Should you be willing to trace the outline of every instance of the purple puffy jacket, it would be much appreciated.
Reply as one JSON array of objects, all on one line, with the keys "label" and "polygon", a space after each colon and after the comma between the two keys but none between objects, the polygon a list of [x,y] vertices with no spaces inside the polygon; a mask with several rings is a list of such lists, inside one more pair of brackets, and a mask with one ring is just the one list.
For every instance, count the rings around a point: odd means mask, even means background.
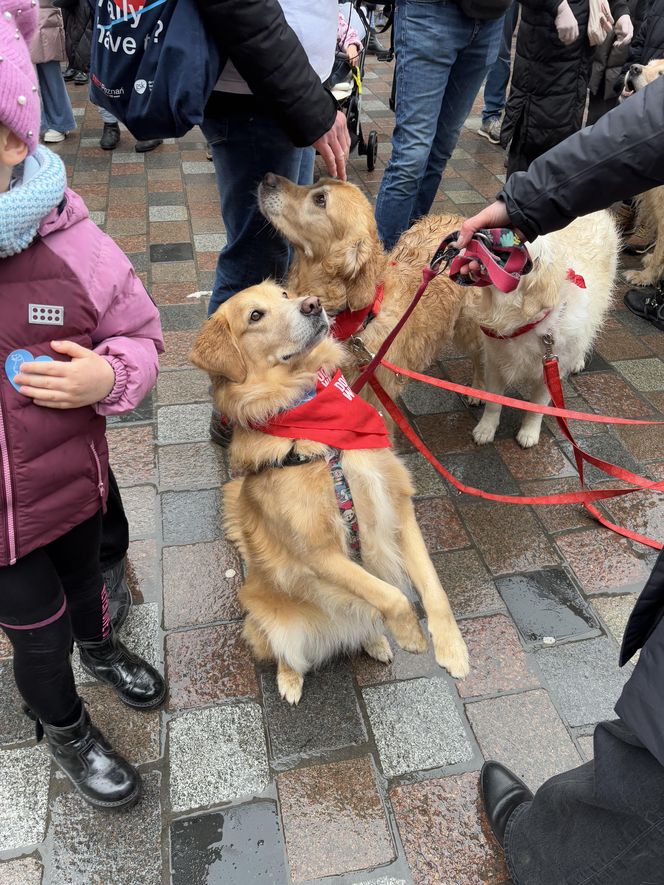
[{"label": "purple puffy jacket", "polygon": [[[24,252],[0,261],[0,565],[6,565],[62,535],[94,514],[106,500],[108,457],[104,415],[126,412],[137,406],[154,385],[158,370],[158,353],[164,351],[159,314],[125,255],[90,219],[82,198],[67,188],[63,202],[42,221],[37,239]],[[36,358],[43,356],[65,361],[69,358],[52,351],[51,340],[71,340],[104,356],[115,370],[115,384],[109,395],[95,406],[66,410],[39,407],[13,387],[15,352],[21,350]]]}]

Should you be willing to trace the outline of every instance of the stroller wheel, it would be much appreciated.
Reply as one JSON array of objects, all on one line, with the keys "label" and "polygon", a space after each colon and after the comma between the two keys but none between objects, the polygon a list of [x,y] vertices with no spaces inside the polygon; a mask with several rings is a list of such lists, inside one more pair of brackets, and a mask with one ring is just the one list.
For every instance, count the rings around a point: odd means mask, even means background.
[{"label": "stroller wheel", "polygon": [[368,135],[367,144],[367,167],[368,171],[373,171],[375,168],[378,150],[378,133],[373,129]]}]

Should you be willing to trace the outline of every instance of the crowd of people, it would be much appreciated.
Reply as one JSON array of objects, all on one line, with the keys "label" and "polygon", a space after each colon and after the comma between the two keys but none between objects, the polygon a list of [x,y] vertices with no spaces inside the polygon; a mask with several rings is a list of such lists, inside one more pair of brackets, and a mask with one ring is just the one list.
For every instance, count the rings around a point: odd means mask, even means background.
[{"label": "crowd of people", "polygon": [[[76,125],[64,80],[85,87],[89,80],[92,7],[84,0],[0,0],[0,286],[3,321],[0,328],[5,374],[0,394],[1,532],[0,537],[0,626],[12,643],[17,687],[57,763],[88,802],[104,809],[128,807],[140,797],[140,774],[105,741],[76,691],[70,659],[72,642],[79,646],[83,667],[131,706],[149,710],[162,705],[166,689],[160,673],[124,647],[117,635],[131,604],[123,570],[129,538],[120,494],[108,463],[104,417],[132,410],[153,386],[163,345],[158,312],[120,249],[90,221],[82,199],[67,187],[63,162],[40,143],[62,142]],[[508,181],[498,200],[463,226],[459,248],[480,228],[513,226],[529,241],[593,210],[624,200],[618,216],[629,233],[632,197],[664,182],[659,142],[664,128],[664,81],[631,96],[624,77],[630,66],[664,56],[664,0],[522,0],[396,0],[392,27],[395,53],[395,122],[391,152],[375,206],[382,244],[389,250],[416,219],[429,212],[463,125],[484,81],[484,110],[478,135],[505,147]],[[197,0],[202,19],[227,59],[207,106],[202,126],[216,174],[227,241],[219,256],[209,312],[239,291],[268,277],[285,278],[289,262],[289,246],[268,229],[255,203],[256,184],[270,171],[301,184],[313,183],[316,150],[329,174],[345,180],[350,141],[346,119],[325,86],[338,50],[354,65],[364,48],[381,51],[374,29],[362,36],[340,15],[337,0]],[[597,726],[594,761],[549,781],[534,796],[517,777],[496,763],[486,763],[481,783],[487,812],[516,885],[583,882],[604,885],[664,881],[664,718],[661,689],[664,652],[664,561],[661,556],[630,621],[621,659],[645,648],[616,708],[620,719]],[[664,287],[632,296],[631,308],[656,324],[664,322]],[[104,110],[100,149],[113,150],[120,141],[119,122]],[[226,445],[233,430],[223,415],[212,415],[211,439]],[[635,230],[630,246],[643,250],[644,233]],[[153,150],[161,141],[135,142],[136,151]],[[582,129],[589,89],[591,127]],[[59,338],[45,341],[44,322]]]}]

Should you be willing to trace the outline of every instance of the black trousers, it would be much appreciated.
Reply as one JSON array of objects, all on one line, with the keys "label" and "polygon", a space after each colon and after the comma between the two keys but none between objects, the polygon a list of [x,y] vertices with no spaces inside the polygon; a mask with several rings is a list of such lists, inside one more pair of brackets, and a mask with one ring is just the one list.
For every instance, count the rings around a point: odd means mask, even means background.
[{"label": "black trousers", "polygon": [[101,511],[56,540],[22,557],[12,566],[0,566],[0,625],[12,643],[14,673],[18,689],[27,704],[38,717],[48,724],[65,725],[74,720],[80,707],[70,660],[73,639],[84,641],[100,641],[110,634],[108,603],[99,562]]},{"label": "black trousers", "polygon": [[505,853],[514,885],[664,885],[664,768],[620,720],[598,724],[594,736],[594,760],[578,768],[553,777],[538,790],[532,802],[520,806],[509,819],[505,836]]},{"label": "black trousers", "polygon": [[100,553],[100,563],[103,572],[120,562],[126,555],[129,543],[129,528],[118,486],[111,468],[109,466],[108,479],[109,492],[106,511],[102,519],[102,529]]}]

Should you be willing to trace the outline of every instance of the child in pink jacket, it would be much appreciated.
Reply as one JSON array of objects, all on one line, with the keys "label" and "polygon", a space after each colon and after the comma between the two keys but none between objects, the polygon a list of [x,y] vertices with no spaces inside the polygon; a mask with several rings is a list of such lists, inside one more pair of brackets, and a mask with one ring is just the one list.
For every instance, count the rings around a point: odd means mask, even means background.
[{"label": "child in pink jacket", "polygon": [[162,677],[150,665],[127,650],[113,634],[99,561],[101,515],[107,494],[108,452],[105,437],[105,415],[122,413],[135,407],[154,385],[163,348],[158,312],[122,251],[94,225],[81,198],[67,187],[63,161],[39,144],[40,106],[37,82],[27,43],[36,28],[37,0],[0,0],[0,624],[13,646],[15,679],[29,714],[37,721],[38,737],[45,733],[53,758],[89,803],[107,809],[127,807],[139,799],[139,773],[111,747],[92,724],[75,687],[70,658],[73,639],[79,646],[82,665],[89,674],[111,685],[125,704],[145,710],[161,705],[166,691]]}]

